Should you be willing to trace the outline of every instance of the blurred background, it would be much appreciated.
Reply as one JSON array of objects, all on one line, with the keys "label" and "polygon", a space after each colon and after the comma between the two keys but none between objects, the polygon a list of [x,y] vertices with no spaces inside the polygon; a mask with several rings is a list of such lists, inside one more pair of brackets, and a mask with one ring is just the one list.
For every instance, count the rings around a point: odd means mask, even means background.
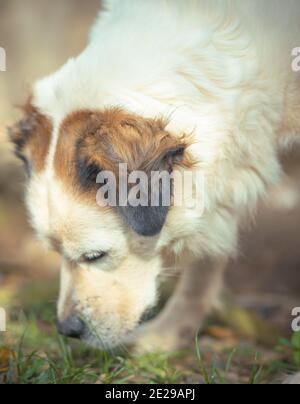
[{"label": "blurred background", "polygon": [[[21,164],[14,157],[9,143],[6,137],[6,127],[13,123],[19,116],[18,105],[24,101],[32,83],[37,79],[52,72],[63,64],[70,57],[79,53],[85,45],[89,29],[96,17],[99,7],[99,0],[90,0],[83,2],[78,0],[0,0],[0,47],[5,48],[7,57],[7,72],[0,72],[0,306],[5,307],[12,311],[17,307],[22,311],[25,306],[35,310],[44,300],[54,305],[58,282],[59,258],[40,249],[34,238],[26,219],[26,213],[23,206],[23,173]],[[259,315],[281,329],[284,334],[290,332],[291,314],[292,307],[300,306],[300,152],[296,150],[282,157],[287,175],[276,189],[271,190],[269,198],[259,208],[255,224],[242,234],[240,256],[237,262],[232,262],[228,269],[226,287],[228,300]],[[8,333],[6,338],[14,339],[13,333]]]}]

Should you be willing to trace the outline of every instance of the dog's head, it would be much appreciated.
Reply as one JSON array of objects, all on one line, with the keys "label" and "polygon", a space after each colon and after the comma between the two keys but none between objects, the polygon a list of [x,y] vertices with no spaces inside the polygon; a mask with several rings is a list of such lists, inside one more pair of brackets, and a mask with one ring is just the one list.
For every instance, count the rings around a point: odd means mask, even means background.
[{"label": "dog's head", "polygon": [[[58,251],[63,259],[61,274],[61,291],[58,306],[59,329],[64,335],[81,338],[94,346],[113,347],[126,339],[139,323],[144,315],[155,303],[157,291],[157,277],[162,268],[160,249],[160,239],[167,226],[166,222],[169,208],[162,203],[162,186],[153,185],[141,186],[137,193],[140,198],[144,194],[154,194],[159,202],[154,206],[133,206],[125,202],[132,190],[130,183],[128,192],[121,191],[120,165],[127,164],[126,181],[131,173],[141,172],[149,179],[151,172],[172,172],[175,167],[192,165],[186,149],[188,145],[186,138],[170,135],[163,121],[142,118],[118,109],[110,109],[99,111],[80,111],[70,114],[59,122],[54,122],[50,117],[43,114],[29,102],[24,109],[24,118],[10,130],[12,139],[16,146],[16,153],[25,163],[28,173],[27,202],[32,224],[39,238],[45,245]],[[104,182],[105,192],[99,192],[98,178],[103,173],[111,173],[115,181],[110,182],[108,177]],[[116,206],[102,203],[110,192],[116,200]],[[118,199],[123,192],[122,200]]]}]

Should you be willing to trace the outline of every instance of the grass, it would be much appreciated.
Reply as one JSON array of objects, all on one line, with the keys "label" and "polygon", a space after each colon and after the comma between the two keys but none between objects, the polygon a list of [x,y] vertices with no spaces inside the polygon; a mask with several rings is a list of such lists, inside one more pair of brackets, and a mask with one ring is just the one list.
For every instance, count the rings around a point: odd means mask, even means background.
[{"label": "grass", "polygon": [[72,342],[58,336],[55,326],[55,303],[56,289],[47,282],[40,284],[24,284],[14,296],[5,296],[1,303],[10,310],[9,332],[0,334],[0,383],[15,384],[120,384],[128,383],[143,384],[167,384],[190,383],[213,384],[253,384],[268,383],[284,374],[295,372],[300,369],[300,334],[295,334],[291,340],[283,339],[267,353],[272,353],[268,359],[263,349],[248,341],[237,341],[236,346],[222,348],[222,341],[211,340],[211,346],[203,345],[202,337],[197,339],[189,351],[175,353],[171,355],[163,354],[135,355],[127,353],[115,356],[107,353],[88,349],[79,342]]}]

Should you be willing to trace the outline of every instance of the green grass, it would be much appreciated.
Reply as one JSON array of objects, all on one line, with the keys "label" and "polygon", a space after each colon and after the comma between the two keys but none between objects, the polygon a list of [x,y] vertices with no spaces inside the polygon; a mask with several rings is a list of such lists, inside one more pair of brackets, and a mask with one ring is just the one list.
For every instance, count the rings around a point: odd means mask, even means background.
[{"label": "green grass", "polygon": [[[264,352],[260,352],[260,348],[250,341],[243,341],[234,348],[215,349],[213,342],[211,348],[202,347],[202,338],[197,339],[189,351],[176,353],[171,355],[163,354],[135,355],[127,353],[116,355],[89,349],[79,342],[66,340],[58,336],[55,326],[55,304],[56,288],[46,282],[42,283],[23,285],[16,295],[4,302],[0,301],[0,305],[5,304],[10,314],[8,332],[0,334],[0,383],[13,384],[116,384],[131,383],[142,384],[146,383],[155,384],[199,383],[204,384],[252,384],[269,383],[283,374],[295,372],[300,369],[300,334],[295,334],[291,340],[282,339],[277,346],[271,349],[276,356],[266,360]],[[1,353],[5,352],[11,359],[1,360]]]}]

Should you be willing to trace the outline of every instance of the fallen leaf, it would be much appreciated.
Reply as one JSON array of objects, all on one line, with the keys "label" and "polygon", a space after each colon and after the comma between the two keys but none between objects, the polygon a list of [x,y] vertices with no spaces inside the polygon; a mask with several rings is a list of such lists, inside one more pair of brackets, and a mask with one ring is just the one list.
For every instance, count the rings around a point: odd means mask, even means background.
[{"label": "fallen leaf", "polygon": [[219,339],[236,339],[236,335],[231,329],[223,327],[216,326],[212,326],[207,329],[208,336],[209,335],[212,337]]},{"label": "fallen leaf", "polygon": [[0,373],[5,373],[9,371],[11,361],[15,359],[16,359],[16,353],[6,348],[0,348]]}]

